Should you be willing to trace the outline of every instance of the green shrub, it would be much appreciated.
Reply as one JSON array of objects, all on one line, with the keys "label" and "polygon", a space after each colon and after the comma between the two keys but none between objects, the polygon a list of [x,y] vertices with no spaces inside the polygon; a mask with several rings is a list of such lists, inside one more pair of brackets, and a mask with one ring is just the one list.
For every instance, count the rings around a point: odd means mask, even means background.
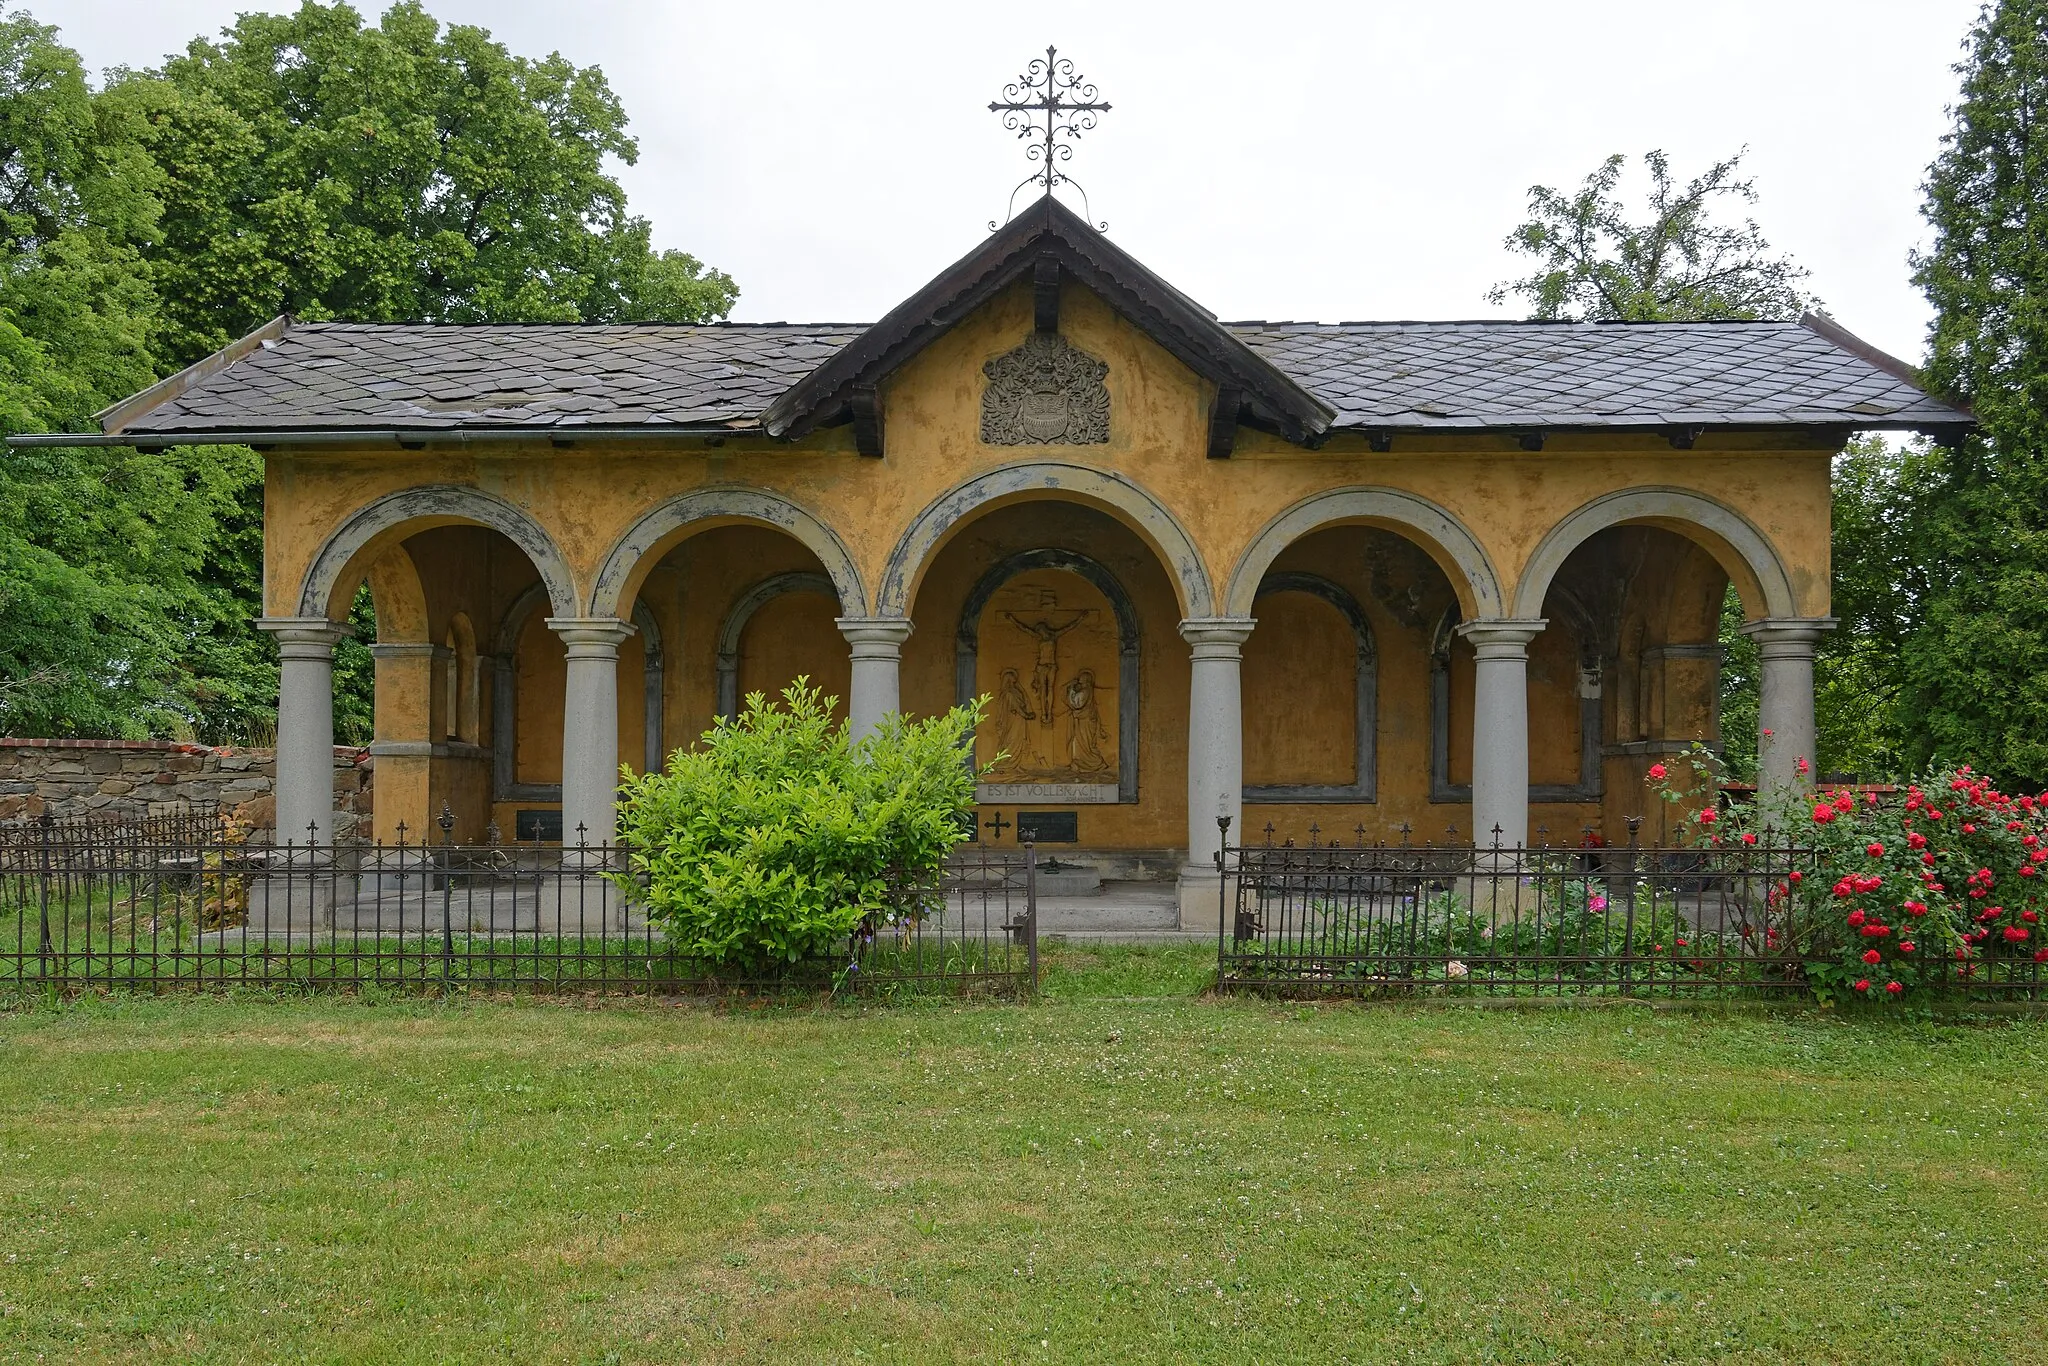
[{"label": "green shrub", "polygon": [[842,952],[864,924],[920,913],[915,888],[926,884],[967,832],[961,813],[971,810],[976,775],[963,758],[963,745],[981,716],[981,702],[917,723],[892,716],[874,734],[853,745],[845,723],[832,720],[833,701],[800,678],[782,693],[782,706],[751,693],[739,718],[719,721],[696,749],[673,753],[666,771],[625,779],[620,807],[620,842],[629,857],[622,878],[678,951],[724,970],[755,972]]}]

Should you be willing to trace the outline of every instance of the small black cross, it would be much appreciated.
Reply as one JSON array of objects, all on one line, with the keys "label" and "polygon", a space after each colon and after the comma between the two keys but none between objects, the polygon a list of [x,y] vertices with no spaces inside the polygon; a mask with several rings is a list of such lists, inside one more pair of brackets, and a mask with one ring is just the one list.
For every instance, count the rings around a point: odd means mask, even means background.
[{"label": "small black cross", "polygon": [[1004,830],[1009,828],[1015,823],[1006,821],[999,809],[995,814],[993,819],[985,823],[985,827],[993,832],[994,840],[999,841],[1002,837]]}]

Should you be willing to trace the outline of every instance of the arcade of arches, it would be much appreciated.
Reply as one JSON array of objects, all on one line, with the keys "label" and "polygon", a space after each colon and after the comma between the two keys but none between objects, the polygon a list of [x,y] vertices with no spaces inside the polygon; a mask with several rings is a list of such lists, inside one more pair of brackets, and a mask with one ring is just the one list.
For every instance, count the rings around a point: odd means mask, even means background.
[{"label": "arcade of arches", "polygon": [[1796,788],[1813,751],[1812,656],[1828,621],[1830,461],[1855,425],[1951,431],[1967,424],[1830,322],[1625,327],[1219,323],[1052,200],[1017,218],[873,327],[421,328],[279,323],[114,411],[108,440],[254,440],[267,460],[265,621],[280,643],[279,830],[330,830],[331,650],[361,583],[377,604],[377,832],[426,828],[445,802],[462,838],[605,839],[620,769],[656,766],[754,693],[806,676],[836,697],[857,734],[892,712],[926,714],[984,695],[978,837],[1012,844],[1023,827],[1120,877],[1178,879],[1185,916],[1211,925],[1218,828],[1469,839],[1613,837],[1645,808],[1644,771],[1660,758],[1717,738],[1718,614],[1731,581],[1761,646],[1765,781]]}]

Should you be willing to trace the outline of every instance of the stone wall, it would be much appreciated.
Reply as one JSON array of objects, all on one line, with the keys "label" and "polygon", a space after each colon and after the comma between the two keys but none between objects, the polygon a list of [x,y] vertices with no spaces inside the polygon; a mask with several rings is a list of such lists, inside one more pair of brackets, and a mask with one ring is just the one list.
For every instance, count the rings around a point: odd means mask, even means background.
[{"label": "stone wall", "polygon": [[[50,814],[60,818],[77,816],[138,817],[211,803],[260,830],[274,824],[274,750],[231,747],[218,748],[178,742],[0,738],[0,822]],[[348,745],[334,748],[334,774],[339,838],[351,838],[358,823],[367,831],[373,807],[373,762],[367,750]]]}]

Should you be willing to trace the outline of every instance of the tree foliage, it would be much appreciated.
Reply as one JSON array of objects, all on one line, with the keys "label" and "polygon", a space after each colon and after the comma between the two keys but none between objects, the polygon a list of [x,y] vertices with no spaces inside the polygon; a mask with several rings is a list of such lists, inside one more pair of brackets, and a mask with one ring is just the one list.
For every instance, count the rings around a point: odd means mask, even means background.
[{"label": "tree foliage", "polygon": [[1899,596],[1912,626],[1902,642],[1903,708],[1915,719],[1908,738],[1915,758],[1935,754],[2034,788],[2048,781],[2048,0],[2004,0],[1984,7],[1970,37],[1953,125],[1926,180],[1924,213],[1936,232],[1932,248],[1915,258],[1916,278],[1936,310],[1927,375],[1937,390],[1971,403],[1982,425],[1977,435],[1952,450],[1930,452],[1900,483],[1919,563]]},{"label": "tree foliage", "polygon": [[[196,40],[156,71],[117,71],[99,92],[54,29],[18,12],[0,17],[0,428],[8,433],[91,430],[93,413],[281,313],[356,321],[699,321],[724,316],[737,296],[732,280],[679,251],[658,251],[607,165],[636,157],[621,105],[597,69],[516,56],[478,27],[441,25],[410,0],[368,25],[348,5],[305,3],[290,15],[246,14],[216,40]],[[191,735],[220,740],[260,737],[275,701],[275,654],[248,622],[260,613],[262,461],[246,448],[131,450],[82,448],[4,452],[0,464],[0,731],[63,735]],[[344,652],[336,710],[344,735],[368,724],[368,657]]]},{"label": "tree foliage", "polygon": [[732,280],[680,252],[653,252],[648,221],[630,214],[607,160],[633,164],[638,154],[622,106],[597,68],[577,68],[557,53],[539,61],[516,56],[477,26],[442,26],[414,0],[401,0],[370,26],[348,5],[307,3],[288,15],[246,13],[216,41],[196,40],[157,71],[117,79],[108,97],[137,115],[150,155],[168,171],[161,242],[151,251],[164,297],[162,321],[165,354],[189,361],[281,313],[359,321],[702,321],[725,316],[737,295]]},{"label": "tree foliage", "polygon": [[1514,296],[1528,300],[1534,318],[1545,320],[1685,321],[1798,317],[1812,302],[1800,287],[1808,273],[1787,257],[1773,255],[1757,223],[1745,217],[1738,224],[1717,221],[1714,210],[1725,203],[1755,204],[1754,181],[1737,176],[1743,152],[1719,162],[1681,186],[1675,182],[1665,153],[1653,149],[1642,158],[1650,176],[1646,218],[1637,222],[1618,192],[1627,158],[1613,154],[1570,195],[1540,184],[1528,190],[1529,218],[1505,239],[1509,251],[1536,258],[1538,269],[1523,278],[1497,283],[1486,296],[1497,305]]}]

